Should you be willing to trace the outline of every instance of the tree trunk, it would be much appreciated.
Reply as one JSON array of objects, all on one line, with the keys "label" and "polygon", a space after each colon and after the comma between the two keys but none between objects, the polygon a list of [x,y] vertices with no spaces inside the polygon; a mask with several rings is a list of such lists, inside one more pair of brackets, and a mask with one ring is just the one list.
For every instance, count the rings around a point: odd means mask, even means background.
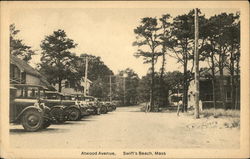
[{"label": "tree trunk", "polygon": [[163,46],[163,50],[162,48],[163,53],[162,58],[162,63],[160,77],[160,103],[161,105],[165,105],[166,104],[165,93],[166,95],[165,91],[164,76],[165,67],[166,57],[165,55],[166,51],[164,44]]},{"label": "tree trunk", "polygon": [[151,92],[150,96],[151,100],[150,98],[150,111],[153,111],[155,109],[154,104],[154,52],[152,52],[152,63],[151,61],[152,67],[151,82],[151,90],[150,94]]},{"label": "tree trunk", "polygon": [[219,69],[220,75],[220,93],[222,104],[222,106],[225,110],[226,108],[225,93],[224,83],[224,79],[223,68],[221,68]]},{"label": "tree trunk", "polygon": [[231,103],[230,108],[233,109],[233,105],[235,102],[235,86],[234,71],[234,60],[233,53],[233,49],[232,47],[230,62],[230,67],[231,81]]},{"label": "tree trunk", "polygon": [[215,85],[216,82],[215,71],[214,56],[214,52],[211,57],[211,61],[212,65],[211,69],[212,73],[212,80],[213,94],[213,104],[215,110],[216,108],[216,100]]},{"label": "tree trunk", "polygon": [[219,81],[220,85],[220,95],[222,103],[222,106],[225,110],[226,108],[225,93],[224,80],[224,76],[223,72],[225,59],[224,61],[225,56],[224,58],[224,52],[222,52],[222,48],[220,45],[219,47],[220,52],[219,57],[219,70],[220,78],[219,76],[220,82]]},{"label": "tree trunk", "polygon": [[236,80],[235,78],[236,83],[236,87],[235,90],[236,88],[235,97],[235,109],[239,108],[238,107],[239,101],[240,103],[240,96],[239,95],[240,91],[239,90],[240,86],[239,75],[239,70],[240,72],[239,67],[239,58],[236,64],[236,71],[237,69],[236,74]]},{"label": "tree trunk", "polygon": [[182,112],[186,112],[187,110],[187,94],[188,96],[187,88],[188,90],[187,85],[187,59],[184,59],[184,72],[183,87],[183,103],[182,101],[183,105]]}]

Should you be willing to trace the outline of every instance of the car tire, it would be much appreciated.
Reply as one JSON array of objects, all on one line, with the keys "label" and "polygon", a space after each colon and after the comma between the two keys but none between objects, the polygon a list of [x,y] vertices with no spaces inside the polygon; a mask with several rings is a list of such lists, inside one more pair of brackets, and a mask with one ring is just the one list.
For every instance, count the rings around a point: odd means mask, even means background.
[{"label": "car tire", "polygon": [[78,109],[74,108],[69,108],[67,111],[66,109],[67,119],[71,121],[75,121],[80,120],[81,116],[81,113]]},{"label": "car tire", "polygon": [[42,113],[38,112],[38,110],[33,109],[29,109],[31,110],[27,110],[22,116],[22,120],[21,121],[23,128],[27,131],[33,132],[43,128],[44,124],[44,119]]},{"label": "car tire", "polygon": [[64,110],[61,108],[51,108],[50,114],[55,118],[55,123],[64,123],[66,121],[64,113]]},{"label": "car tire", "polygon": [[49,120],[45,120],[42,127],[44,129],[48,128],[51,124],[51,121]]}]

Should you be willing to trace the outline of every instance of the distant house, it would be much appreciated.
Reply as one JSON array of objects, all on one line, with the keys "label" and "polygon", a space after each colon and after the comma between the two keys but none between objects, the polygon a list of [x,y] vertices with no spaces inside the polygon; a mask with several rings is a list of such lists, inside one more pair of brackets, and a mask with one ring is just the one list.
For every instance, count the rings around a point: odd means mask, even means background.
[{"label": "distant house", "polygon": [[[61,86],[62,86],[61,91],[64,94],[82,94],[84,93],[84,89],[85,85],[84,78],[82,78],[80,82],[79,80],[78,83],[77,83],[73,81],[67,80],[63,80]],[[89,95],[89,89],[92,83],[92,80],[91,82],[88,78],[87,83],[86,95]],[[59,90],[59,86],[60,85],[56,84],[54,86],[57,90],[57,91]]]},{"label": "distant house", "polygon": [[32,67],[26,62],[12,55],[10,55],[10,84],[26,84],[41,85],[46,87],[52,90],[55,89],[47,82],[46,78],[35,69]]},{"label": "distant house", "polygon": [[[204,108],[209,108],[213,107],[213,92],[212,79],[206,78],[204,74],[206,73],[202,73],[201,72],[199,84],[200,90],[200,99]],[[231,82],[230,84],[231,78],[228,71],[225,68],[223,80],[223,85],[225,92],[225,100],[228,108],[230,105],[234,105],[234,103],[232,103],[231,91]],[[215,96],[217,104],[217,108],[222,108],[222,103],[220,91],[220,79],[219,72],[216,72],[215,92]],[[195,95],[194,97],[195,87],[195,83],[193,79],[190,83],[189,87],[188,98],[188,103],[189,107],[192,106],[194,106],[194,101]],[[239,96],[240,91],[238,90],[237,92],[239,98],[240,94]],[[207,73],[211,73],[210,72],[209,68],[206,72]]]}]

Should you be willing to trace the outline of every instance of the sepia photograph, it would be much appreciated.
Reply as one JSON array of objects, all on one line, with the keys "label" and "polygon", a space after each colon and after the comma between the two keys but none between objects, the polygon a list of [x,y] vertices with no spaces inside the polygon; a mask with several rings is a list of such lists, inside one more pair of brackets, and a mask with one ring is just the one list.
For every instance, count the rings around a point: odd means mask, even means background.
[{"label": "sepia photograph", "polygon": [[184,2],[148,1],[130,1],[110,2],[106,1],[80,2],[59,1],[55,2],[36,1],[16,2],[6,1],[1,3],[1,9],[1,80],[1,116],[0,157],[5,158],[187,158],[249,158],[249,152],[249,18],[249,5],[247,1],[213,2],[188,1]]}]

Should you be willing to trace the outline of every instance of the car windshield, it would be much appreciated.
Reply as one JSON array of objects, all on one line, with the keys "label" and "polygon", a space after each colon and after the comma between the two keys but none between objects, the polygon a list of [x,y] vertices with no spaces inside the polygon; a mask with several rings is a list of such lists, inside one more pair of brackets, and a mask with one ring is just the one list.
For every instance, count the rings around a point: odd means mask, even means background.
[{"label": "car windshield", "polygon": [[28,87],[27,90],[27,98],[38,98],[39,96],[39,89],[36,87]]},{"label": "car windshield", "polygon": [[46,99],[60,99],[59,95],[55,93],[46,93],[45,95]]},{"label": "car windshield", "polygon": [[40,98],[45,98],[45,91],[44,90],[40,90]]},{"label": "car windshield", "polygon": [[42,97],[42,94],[43,96],[42,91],[40,91],[38,87],[21,87],[17,89],[16,96],[18,98],[26,98],[35,99],[40,97],[40,94]]},{"label": "car windshield", "polygon": [[72,100],[72,97],[70,96],[63,96],[63,100]]}]

